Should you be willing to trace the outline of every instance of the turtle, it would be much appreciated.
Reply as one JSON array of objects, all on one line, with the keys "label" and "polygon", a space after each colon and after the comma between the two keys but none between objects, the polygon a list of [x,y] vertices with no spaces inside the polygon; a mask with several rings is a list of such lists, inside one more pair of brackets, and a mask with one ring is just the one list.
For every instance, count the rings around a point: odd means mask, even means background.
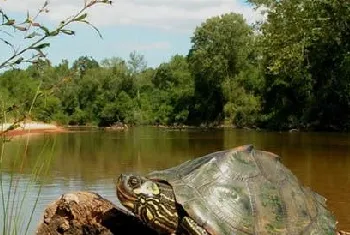
[{"label": "turtle", "polygon": [[335,231],[337,222],[334,215],[326,206],[326,199],[321,195],[302,185],[294,174],[282,164],[279,156],[271,152],[254,149],[254,145],[248,144],[225,150],[213,152],[203,156],[192,159],[168,169],[154,171],[145,175],[126,173],[120,175],[116,183],[116,194],[121,204],[131,212],[146,225],[160,234],[215,235],[221,235],[292,234],[312,234],[323,235],[346,234]]}]

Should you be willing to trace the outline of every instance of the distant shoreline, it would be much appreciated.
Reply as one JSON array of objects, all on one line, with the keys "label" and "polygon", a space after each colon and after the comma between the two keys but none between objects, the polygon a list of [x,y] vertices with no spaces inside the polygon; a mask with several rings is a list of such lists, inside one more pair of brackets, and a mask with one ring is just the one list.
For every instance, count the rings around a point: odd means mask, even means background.
[{"label": "distant shoreline", "polygon": [[1,133],[6,136],[20,136],[29,134],[50,133],[64,132],[68,131],[65,128],[57,126],[57,125],[39,122],[35,122],[29,121],[31,122],[20,122],[17,127],[11,130],[5,131],[14,124],[10,123],[6,123],[0,124],[0,133]]}]

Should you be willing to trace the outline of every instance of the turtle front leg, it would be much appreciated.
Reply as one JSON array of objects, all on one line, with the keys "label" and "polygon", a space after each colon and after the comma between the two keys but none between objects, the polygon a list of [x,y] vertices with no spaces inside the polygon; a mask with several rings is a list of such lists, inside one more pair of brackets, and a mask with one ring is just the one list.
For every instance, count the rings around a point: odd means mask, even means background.
[{"label": "turtle front leg", "polygon": [[183,230],[189,235],[209,235],[209,233],[203,228],[197,224],[194,220],[187,216],[184,216],[182,220],[180,225],[182,229]]}]

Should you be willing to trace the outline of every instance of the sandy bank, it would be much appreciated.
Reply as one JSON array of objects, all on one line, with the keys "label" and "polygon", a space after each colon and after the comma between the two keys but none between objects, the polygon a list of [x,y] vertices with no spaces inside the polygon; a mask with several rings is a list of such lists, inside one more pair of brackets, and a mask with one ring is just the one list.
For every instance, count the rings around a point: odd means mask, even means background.
[{"label": "sandy bank", "polygon": [[[5,135],[9,136],[13,136],[29,134],[36,133],[57,132],[61,132],[65,131],[65,129],[61,127],[59,127],[53,124],[50,124],[38,122],[20,122],[22,123],[18,123],[17,127],[5,133]],[[2,123],[4,124],[0,124],[0,133],[1,133],[7,130],[12,124],[13,123]]]}]

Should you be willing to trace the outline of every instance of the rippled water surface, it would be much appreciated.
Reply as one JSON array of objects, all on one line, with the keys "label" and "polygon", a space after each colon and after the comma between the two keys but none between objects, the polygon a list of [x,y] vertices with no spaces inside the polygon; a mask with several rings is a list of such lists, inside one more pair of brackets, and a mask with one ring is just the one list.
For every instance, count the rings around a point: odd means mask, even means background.
[{"label": "rippled water surface", "polygon": [[[272,151],[282,157],[282,162],[296,174],[304,185],[308,186],[327,198],[329,207],[335,214],[339,222],[338,227],[342,229],[350,230],[350,151],[350,135],[335,133],[289,133],[261,132],[246,130],[237,130],[228,128],[203,131],[199,130],[186,130],[178,131],[149,127],[129,128],[125,131],[103,131],[95,129],[82,129],[67,133],[35,135],[17,138],[4,146],[2,156],[1,173],[0,218],[4,218],[3,213],[7,209],[13,213],[7,213],[21,230],[26,230],[26,223],[32,217],[32,222],[29,227],[29,234],[33,234],[46,205],[59,197],[62,193],[81,190],[94,191],[116,203],[114,183],[117,176],[123,172],[131,172],[145,173],[158,169],[162,169],[174,166],[186,160],[204,155],[208,153],[250,143],[257,149]],[[1,231],[4,223],[0,220],[0,227]],[[31,210],[37,204],[35,211]],[[10,185],[13,186],[8,194]],[[39,177],[32,177],[40,173]],[[22,197],[24,199],[21,207]]]}]

